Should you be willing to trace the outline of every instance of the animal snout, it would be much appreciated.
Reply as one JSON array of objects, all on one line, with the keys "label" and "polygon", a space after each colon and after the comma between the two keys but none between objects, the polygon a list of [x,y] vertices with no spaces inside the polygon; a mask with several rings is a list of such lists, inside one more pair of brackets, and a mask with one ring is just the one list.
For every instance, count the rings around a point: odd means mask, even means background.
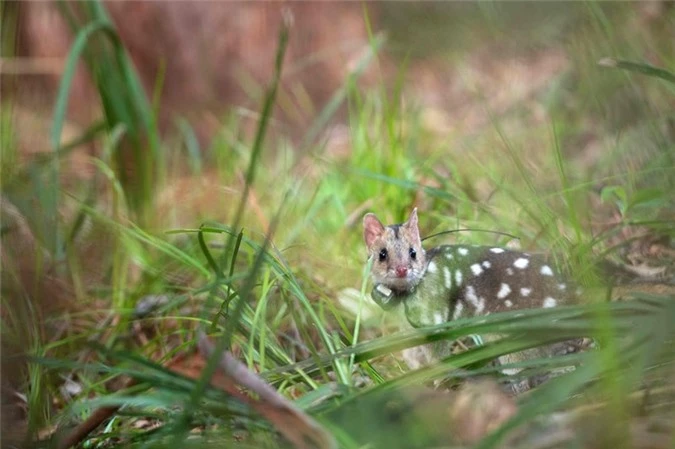
[{"label": "animal snout", "polygon": [[404,277],[406,276],[408,272],[408,268],[406,267],[398,267],[395,269],[395,273],[397,277]]}]

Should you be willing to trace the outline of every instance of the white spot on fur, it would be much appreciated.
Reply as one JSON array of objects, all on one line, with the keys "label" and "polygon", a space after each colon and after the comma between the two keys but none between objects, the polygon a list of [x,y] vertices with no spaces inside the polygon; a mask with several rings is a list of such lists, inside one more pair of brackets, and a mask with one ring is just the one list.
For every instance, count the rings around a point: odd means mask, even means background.
[{"label": "white spot on fur", "polygon": [[443,267],[444,279],[444,283],[446,288],[449,289],[452,287],[451,273],[449,268],[447,267]]},{"label": "white spot on fur", "polygon": [[541,268],[540,273],[541,275],[548,276],[553,276],[553,272],[551,268],[547,265],[543,265]]},{"label": "white spot on fur", "polygon": [[524,269],[528,266],[529,262],[529,260],[525,258],[519,258],[514,261],[513,266],[520,269]]},{"label": "white spot on fur", "polygon": [[473,286],[468,286],[466,292],[465,297],[467,301],[475,307],[475,315],[480,315],[483,311],[485,307],[485,299],[481,297],[477,297],[475,290]]},{"label": "white spot on fur", "polygon": [[532,291],[532,289],[530,288],[521,288],[520,291],[521,296],[525,297],[529,296]]},{"label": "white spot on fur", "polygon": [[462,302],[461,301],[457,301],[453,314],[452,318],[453,320],[457,319],[462,316],[461,315],[463,311],[464,306]]},{"label": "white spot on fur", "polygon": [[498,254],[505,252],[504,248],[494,247],[489,250],[493,253]]},{"label": "white spot on fur", "polygon": [[567,287],[565,283],[562,283],[558,284],[558,289],[562,291],[566,290],[566,286]]},{"label": "white spot on fur", "polygon": [[507,300],[503,303],[507,306],[505,307],[511,308],[513,305],[512,301],[508,300]]},{"label": "white spot on fur", "polygon": [[500,289],[497,294],[498,299],[503,299],[510,294],[511,290],[510,286],[506,283],[502,283],[500,287]]},{"label": "white spot on fur", "polygon": [[478,298],[475,292],[475,290],[473,286],[467,286],[466,292],[465,296],[467,301],[473,305],[474,307],[478,307]]},{"label": "white spot on fur", "polygon": [[382,284],[380,284],[376,286],[376,290],[378,291],[385,296],[387,296],[391,295],[392,291],[392,290]]},{"label": "white spot on fur", "polygon": [[461,247],[457,249],[458,254],[463,255],[461,256],[466,256],[469,252],[467,248]]},{"label": "white spot on fur", "polygon": [[434,273],[437,272],[437,266],[434,262],[430,262],[427,269],[430,273]]},{"label": "white spot on fur", "polygon": [[507,275],[511,276],[512,275],[514,274],[513,270],[511,268],[507,268],[506,271]]},{"label": "white spot on fur", "polygon": [[556,307],[557,305],[557,300],[551,297],[546,297],[543,302],[543,308],[549,308]]},{"label": "white spot on fur", "polygon": [[482,263],[483,267],[487,269],[491,267],[491,263],[489,261],[485,261]]},{"label": "white spot on fur", "polygon": [[505,368],[501,370],[500,370],[503,374],[511,376],[514,375],[518,374],[521,370],[522,369],[514,368]]},{"label": "white spot on fur", "polygon": [[476,276],[480,275],[483,271],[483,270],[479,264],[472,264],[470,268],[474,275]]},{"label": "white spot on fur", "polygon": [[485,299],[482,297],[480,297],[478,301],[478,305],[477,305],[475,313],[476,315],[480,315],[483,311],[485,307]]},{"label": "white spot on fur", "polygon": [[459,286],[462,284],[463,277],[462,272],[461,270],[456,270],[455,275],[455,281],[458,287]]},{"label": "white spot on fur", "polygon": [[434,323],[437,324],[441,324],[445,322],[445,320],[442,314],[438,312],[437,311],[434,315]]},{"label": "white spot on fur", "polygon": [[449,252],[445,254],[446,259],[451,260],[455,259],[454,258],[453,254]]}]

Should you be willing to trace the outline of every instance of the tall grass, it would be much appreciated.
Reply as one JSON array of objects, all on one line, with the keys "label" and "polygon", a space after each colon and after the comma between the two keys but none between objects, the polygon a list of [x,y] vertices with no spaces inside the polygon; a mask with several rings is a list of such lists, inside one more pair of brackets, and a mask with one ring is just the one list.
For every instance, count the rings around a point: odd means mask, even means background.
[{"label": "tall grass", "polygon": [[[125,194],[125,199],[136,220],[144,224],[151,224],[149,211],[152,211],[157,167],[161,162],[160,145],[155,116],[131,62],[102,4],[97,1],[80,3],[60,1],[59,6],[76,36],[69,55],[55,105],[52,144],[55,151],[59,152],[61,132],[66,115],[72,80],[78,62],[82,59],[88,68],[100,97],[104,118],[105,129],[109,132],[120,128],[123,136],[114,151],[115,171]],[[156,91],[161,93],[161,84]]]},{"label": "tall grass", "polygon": [[[55,106],[52,142],[57,156],[30,167],[37,176],[23,178],[45,206],[28,221],[45,222],[45,236],[58,236],[53,252],[69,259],[64,268],[82,300],[66,313],[45,317],[45,328],[62,326],[63,332],[48,340],[38,331],[31,338],[30,378],[26,380],[32,435],[47,433],[46,446],[57,446],[73,425],[102,407],[112,407],[110,418],[83,440],[81,447],[198,447],[223,446],[277,447],[283,444],[272,423],[255,413],[247,400],[208,385],[218,363],[215,356],[198,368],[192,367],[198,332],[206,332],[216,340],[216,354],[230,350],[302,411],[321,422],[342,448],[454,446],[456,435],[445,420],[454,407],[452,396],[434,392],[442,407],[432,409],[420,387],[441,379],[454,386],[485,377],[508,380],[489,362],[499,355],[574,337],[593,336],[599,344],[596,351],[553,359],[528,360],[508,367],[525,369],[523,377],[576,363],[580,367],[519,398],[518,412],[475,447],[541,447],[541,433],[557,434],[556,411],[576,418],[596,407],[612,418],[613,432],[605,432],[601,420],[588,423],[608,447],[634,447],[627,430],[636,419],[634,394],[647,385],[653,398],[642,413],[657,420],[674,416],[667,400],[672,377],[675,310],[671,294],[629,293],[623,302],[607,302],[612,286],[601,283],[597,264],[608,256],[620,261],[630,238],[616,239],[638,225],[648,233],[673,238],[673,144],[654,123],[669,104],[671,71],[621,59],[617,43],[628,38],[614,21],[624,17],[619,9],[609,16],[601,6],[584,6],[559,20],[576,25],[565,45],[580,63],[540,97],[547,98],[549,118],[544,125],[527,120],[527,103],[498,113],[477,93],[490,118],[470,135],[450,140],[425,127],[424,114],[405,94],[403,70],[394,89],[362,89],[353,81],[375,60],[385,41],[373,34],[368,53],[316,121],[299,147],[265,156],[266,131],[281,78],[287,41],[294,31],[285,23],[280,32],[272,81],[264,97],[254,142],[240,141],[236,114],[223,121],[223,138],[200,150],[185,123],[178,125],[195,164],[192,176],[202,182],[214,171],[220,185],[242,186],[236,193],[208,191],[210,204],[227,206],[227,224],[194,216],[192,226],[158,233],[149,216],[161,215],[154,183],[171,172],[168,144],[158,140],[155,116],[101,2],[63,3],[60,10],[73,27],[75,37]],[[462,227],[498,230],[517,235],[522,249],[558,252],[560,264],[581,283],[594,288],[587,304],[551,310],[522,311],[465,319],[413,331],[392,334],[391,317],[371,313],[359,225],[362,213],[373,209],[388,222],[400,221],[417,204],[425,234]],[[82,57],[99,91],[105,118],[69,146],[60,143],[73,69]],[[95,163],[107,196],[59,191],[58,161],[69,149],[92,139],[104,142],[104,150]],[[475,347],[417,371],[403,368],[391,356],[402,349],[431,342],[452,341],[479,334],[500,334],[501,340]],[[77,267],[88,260],[78,252],[87,226],[113,243],[103,262],[106,275],[92,282],[77,274]],[[315,143],[342,101],[348,103],[349,151],[339,155]],[[608,150],[594,165],[582,166],[575,158],[573,145],[589,124],[597,124]],[[632,117],[624,126],[605,117],[606,103],[625,94],[654,112],[653,117]],[[500,4],[479,6],[476,24],[501,36]],[[515,243],[502,234],[468,232],[451,235],[454,241],[494,244]],[[20,338],[21,323],[29,307],[3,314],[3,338]],[[627,152],[617,126],[648,146],[643,150]],[[76,210],[69,222],[50,225],[65,203]],[[359,290],[355,316],[341,306],[350,300],[345,287]],[[570,424],[573,433],[563,442],[583,446],[594,442],[574,432],[581,424]],[[598,59],[613,56],[612,64],[628,73],[597,66]],[[63,378],[82,389],[69,397]],[[603,228],[595,224],[608,216],[618,219]],[[124,168],[130,163],[139,168],[132,178]],[[11,302],[3,290],[3,307]],[[57,407],[44,407],[50,397]]]}]

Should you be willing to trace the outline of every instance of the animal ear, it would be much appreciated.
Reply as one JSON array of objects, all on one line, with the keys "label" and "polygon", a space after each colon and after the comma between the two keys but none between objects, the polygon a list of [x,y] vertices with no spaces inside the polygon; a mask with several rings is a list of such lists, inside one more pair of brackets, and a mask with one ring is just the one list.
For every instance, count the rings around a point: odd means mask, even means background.
[{"label": "animal ear", "polygon": [[377,217],[373,213],[369,213],[364,216],[363,222],[364,226],[364,239],[367,247],[370,248],[376,239],[384,233],[385,229],[384,227]]},{"label": "animal ear", "polygon": [[405,225],[410,228],[414,228],[418,229],[418,225],[417,208],[415,207],[412,211]]},{"label": "animal ear", "polygon": [[416,241],[421,243],[421,239],[418,225],[417,208],[414,208],[410,215],[408,219],[403,225],[410,232],[412,236]]}]

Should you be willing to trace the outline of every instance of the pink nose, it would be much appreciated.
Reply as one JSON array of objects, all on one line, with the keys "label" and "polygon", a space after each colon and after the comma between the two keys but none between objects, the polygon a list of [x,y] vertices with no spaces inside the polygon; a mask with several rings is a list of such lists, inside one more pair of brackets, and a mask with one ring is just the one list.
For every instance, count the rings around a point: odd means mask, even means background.
[{"label": "pink nose", "polygon": [[397,267],[395,270],[396,276],[399,277],[404,277],[407,275],[408,269],[405,267]]}]

